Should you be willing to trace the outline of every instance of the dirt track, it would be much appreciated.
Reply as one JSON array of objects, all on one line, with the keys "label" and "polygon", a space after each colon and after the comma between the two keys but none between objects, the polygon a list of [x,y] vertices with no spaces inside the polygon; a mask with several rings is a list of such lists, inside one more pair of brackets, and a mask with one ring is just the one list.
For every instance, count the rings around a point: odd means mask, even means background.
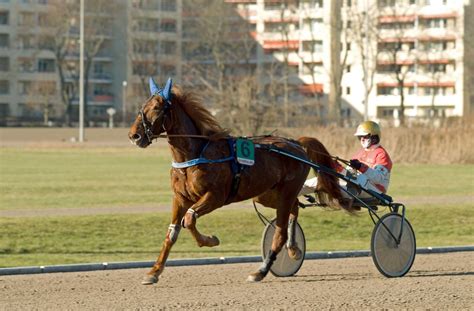
[{"label": "dirt track", "polygon": [[140,281],[146,270],[142,269],[90,272],[11,276],[0,277],[0,310],[32,309],[74,310],[97,309],[299,309],[378,309],[382,308],[399,309],[449,309],[454,310],[474,308],[474,252],[460,253],[418,255],[410,273],[403,278],[389,279],[380,275],[369,257],[348,259],[310,260],[306,261],[296,277],[286,278],[279,278],[269,275],[263,282],[255,284],[246,282],[246,275],[258,268],[258,264],[240,264],[209,266],[179,267],[168,267],[157,285],[149,286],[140,285]]}]

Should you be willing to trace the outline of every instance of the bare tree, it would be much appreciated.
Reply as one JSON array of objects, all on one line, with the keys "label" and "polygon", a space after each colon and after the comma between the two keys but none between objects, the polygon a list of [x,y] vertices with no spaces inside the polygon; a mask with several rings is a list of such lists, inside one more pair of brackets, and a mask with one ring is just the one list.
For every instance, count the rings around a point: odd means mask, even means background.
[{"label": "bare tree", "polygon": [[[45,48],[52,51],[55,57],[55,64],[59,78],[60,92],[61,99],[65,108],[65,112],[64,121],[66,125],[70,125],[72,116],[72,103],[78,96],[79,64],[78,66],[79,46],[79,1],[50,0],[48,3],[48,10],[41,14],[40,19],[40,25],[49,34],[51,43]],[[104,42],[111,34],[111,13],[116,11],[118,7],[115,2],[104,0],[86,0],[85,6],[86,10],[84,25],[85,37],[85,67],[84,77],[85,83],[85,114],[87,117],[88,85],[90,71],[94,58],[104,46]]]},{"label": "bare tree", "polygon": [[159,61],[160,55],[158,38],[142,35],[139,34],[142,32],[146,33],[153,32],[158,33],[160,30],[160,22],[158,18],[145,18],[147,11],[146,3],[136,2],[132,2],[135,9],[134,13],[124,35],[129,38],[131,46],[128,49],[128,57],[132,66],[132,74],[138,77],[140,81],[140,90],[134,90],[141,93],[136,95],[146,96],[149,92],[148,81],[149,77],[155,77],[159,71]]},{"label": "bare tree", "polygon": [[[330,84],[328,110],[328,122],[342,125],[341,112],[342,79],[347,63],[348,56],[351,44],[349,33],[344,30],[342,17],[341,13],[343,4],[343,0],[334,0],[330,2],[330,18],[329,22],[330,42],[330,68],[329,70]],[[344,49],[342,49],[342,41],[343,41],[345,45]]]},{"label": "bare tree", "polygon": [[377,42],[380,36],[378,27],[379,13],[377,3],[366,1],[364,7],[359,7],[359,9],[348,10],[345,30],[355,44],[355,48],[357,49],[362,70],[364,89],[364,119],[367,119],[368,111],[368,98],[375,84],[375,75],[377,71],[377,60],[380,52],[377,46]]},{"label": "bare tree", "polygon": [[[253,131],[261,127],[261,117],[263,111],[256,101],[257,82],[255,77],[256,67],[254,61],[256,43],[250,34],[252,30],[251,25],[238,14],[232,5],[219,0],[206,1],[202,0],[190,0],[185,2],[183,9],[186,13],[186,18],[183,22],[183,55],[184,59],[183,70],[183,81],[190,87],[198,89],[200,94],[204,94],[205,101],[212,104],[211,109],[226,126],[241,131]],[[212,6],[212,10],[207,9]]]},{"label": "bare tree", "polygon": [[341,37],[341,8],[342,0],[333,0],[330,4],[330,14],[331,18],[330,23],[330,65],[330,84],[329,97],[328,118],[330,122],[335,122],[339,123],[341,106],[340,100],[341,96],[341,87],[340,83],[343,71],[340,65]]},{"label": "bare tree", "polygon": [[323,41],[320,34],[325,32],[323,19],[313,19],[311,16],[315,9],[323,9],[323,1],[305,0],[300,3],[300,9],[304,18],[301,31],[301,38],[303,42],[301,50],[302,54],[297,54],[302,62],[303,70],[303,75],[309,75],[311,80],[311,85],[304,89],[305,94],[309,94],[310,98],[305,106],[302,110],[308,109],[315,110],[320,122],[324,112],[324,108],[321,100],[323,96],[323,89],[317,87],[318,81],[322,86],[322,77],[330,72],[330,68],[324,68],[322,56],[320,56],[323,49]]},{"label": "bare tree", "polygon": [[417,59],[417,55],[415,49],[415,42],[411,39],[406,37],[406,29],[408,25],[414,25],[415,21],[413,17],[408,13],[408,9],[403,9],[398,6],[391,6],[388,10],[386,9],[379,18],[379,28],[383,27],[386,28],[386,33],[381,33],[381,37],[378,46],[381,55],[389,58],[388,64],[378,63],[382,66],[390,66],[389,70],[385,70],[385,72],[390,72],[395,79],[397,84],[398,94],[400,99],[399,112],[400,125],[405,126],[405,82],[409,76],[409,73],[414,70]]},{"label": "bare tree", "polygon": [[93,61],[99,53],[107,48],[112,48],[106,46],[112,35],[112,29],[113,13],[120,9],[120,4],[115,1],[101,0],[85,0],[85,6],[86,10],[84,20],[84,111],[85,121],[89,120],[88,105],[89,83]]},{"label": "bare tree", "polygon": [[52,42],[46,49],[51,50],[55,57],[55,64],[59,78],[60,92],[60,97],[65,108],[64,123],[69,126],[71,125],[72,103],[77,96],[78,88],[78,72],[76,64],[69,59],[78,53],[76,48],[77,42],[77,35],[73,34],[78,32],[78,28],[74,26],[71,22],[78,18],[79,8],[78,3],[74,2],[58,0],[51,0],[48,4],[48,11],[40,16],[40,26],[50,34]]},{"label": "bare tree", "polygon": [[56,103],[58,98],[56,81],[41,81],[37,81],[31,82],[31,84],[25,91],[25,95],[27,95],[26,105],[33,109],[38,108],[41,112],[43,119],[43,125],[48,125],[51,118],[55,112],[55,101]]}]

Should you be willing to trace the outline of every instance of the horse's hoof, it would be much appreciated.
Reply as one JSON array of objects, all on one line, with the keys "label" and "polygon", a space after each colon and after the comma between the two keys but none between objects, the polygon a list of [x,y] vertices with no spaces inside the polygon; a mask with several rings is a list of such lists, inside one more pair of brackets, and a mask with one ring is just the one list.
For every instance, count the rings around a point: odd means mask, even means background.
[{"label": "horse's hoof", "polygon": [[265,277],[261,272],[257,272],[249,275],[247,279],[248,282],[260,282]]},{"label": "horse's hoof", "polygon": [[209,239],[209,247],[219,246],[218,245],[220,244],[220,240],[215,236],[211,236]]},{"label": "horse's hoof", "polygon": [[144,277],[141,283],[143,285],[150,285],[154,284],[158,282],[158,277],[157,277],[153,275],[148,275]]},{"label": "horse's hoof", "polygon": [[288,248],[288,254],[291,259],[296,260],[300,260],[302,258],[303,254],[301,250],[297,247],[292,247]]}]

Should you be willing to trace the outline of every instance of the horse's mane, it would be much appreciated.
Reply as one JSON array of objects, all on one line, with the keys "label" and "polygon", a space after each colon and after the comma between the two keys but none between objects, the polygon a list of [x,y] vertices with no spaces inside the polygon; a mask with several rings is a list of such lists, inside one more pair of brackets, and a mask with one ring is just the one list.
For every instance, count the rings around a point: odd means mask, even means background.
[{"label": "horse's mane", "polygon": [[181,88],[174,86],[173,89],[174,99],[175,99],[174,103],[178,104],[185,113],[191,118],[198,130],[200,135],[209,136],[211,140],[214,140],[229,136],[230,130],[221,127],[220,125],[213,115],[205,108],[196,94],[190,91],[182,91]]}]

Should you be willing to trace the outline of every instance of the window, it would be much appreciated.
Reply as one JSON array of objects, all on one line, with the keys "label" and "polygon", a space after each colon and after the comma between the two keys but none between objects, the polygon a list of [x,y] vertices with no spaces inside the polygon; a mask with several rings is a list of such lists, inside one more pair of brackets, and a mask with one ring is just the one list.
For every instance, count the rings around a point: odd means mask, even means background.
[{"label": "window", "polygon": [[4,71],[9,71],[9,57],[0,57],[0,71],[6,72]]},{"label": "window", "polygon": [[379,108],[379,110],[378,115],[385,118],[393,117],[394,115],[394,109],[392,108]]},{"label": "window", "polygon": [[349,73],[351,72],[351,65],[347,65],[346,68],[346,72]]},{"label": "window", "polygon": [[317,31],[322,31],[322,30],[324,26],[322,18],[319,18],[315,19],[305,19],[304,22],[304,27],[308,27],[310,30],[310,32],[315,34],[319,32]]},{"label": "window", "polygon": [[55,42],[54,37],[47,35],[40,35],[38,39],[38,48],[41,49],[54,50],[55,46]]},{"label": "window", "polygon": [[158,4],[157,6],[156,0],[134,0],[132,1],[132,5],[135,9],[136,8],[147,10],[157,10],[158,8]]},{"label": "window", "polygon": [[20,12],[18,16],[18,25],[21,26],[35,26],[35,17],[33,13],[27,12]]},{"label": "window", "polygon": [[176,11],[176,0],[162,0],[161,5],[161,10],[164,11],[172,11],[172,12]]},{"label": "window", "polygon": [[160,27],[162,32],[170,32],[175,33],[176,31],[176,20],[162,20],[161,23]]},{"label": "window", "polygon": [[396,2],[396,0],[379,0],[378,2],[378,6],[383,8],[384,7],[391,7],[395,6]]},{"label": "window", "polygon": [[43,114],[40,107],[37,105],[22,103],[18,103],[18,107],[20,112],[20,115],[25,118],[32,118],[36,119],[37,118],[41,118]]},{"label": "window", "polygon": [[303,51],[305,52],[318,53],[322,53],[323,51],[323,42],[321,41],[304,41],[303,44]]},{"label": "window", "polygon": [[34,71],[33,60],[30,58],[18,58],[17,61],[20,73],[21,72],[32,72]]},{"label": "window", "polygon": [[1,11],[0,14],[0,25],[8,25],[9,23],[9,12],[7,11]]},{"label": "window", "polygon": [[50,18],[47,13],[38,13],[38,26],[50,26],[51,23]]},{"label": "window", "polygon": [[8,103],[0,103],[0,117],[2,117],[3,118],[8,116],[10,112],[9,105]]},{"label": "window", "polygon": [[9,35],[7,34],[0,34],[0,48],[8,48],[9,46]]},{"label": "window", "polygon": [[18,95],[27,95],[32,94],[32,85],[31,81],[19,81],[18,84]]},{"label": "window", "polygon": [[160,53],[163,54],[167,55],[171,55],[176,53],[176,42],[172,41],[163,41],[160,46]]},{"label": "window", "polygon": [[323,74],[324,70],[323,71],[323,66],[320,64],[308,63],[304,63],[303,70],[303,74],[306,75]]},{"label": "window", "polygon": [[268,22],[264,24],[265,32],[271,32],[278,33],[283,32],[286,28],[287,23],[281,22]]},{"label": "window", "polygon": [[56,94],[56,82],[54,81],[43,81],[39,82],[36,82],[35,93],[36,91],[39,95],[46,96],[51,96]]},{"label": "window", "polygon": [[394,87],[378,87],[377,90],[377,95],[398,95],[398,90]]},{"label": "window", "polygon": [[346,95],[350,95],[351,93],[351,88],[350,87],[346,87]]},{"label": "window", "polygon": [[9,81],[7,80],[0,80],[0,94],[4,95],[9,94]]},{"label": "window", "polygon": [[197,22],[193,20],[189,21],[184,20],[183,23],[183,37],[186,38],[192,38],[196,36],[197,36],[198,32]]},{"label": "window", "polygon": [[323,0],[303,0],[302,2],[308,6],[310,8],[318,8],[323,6]]},{"label": "window", "polygon": [[159,30],[159,20],[157,19],[151,18],[148,18],[144,19],[138,19],[134,20],[133,25],[133,29],[136,31],[151,32],[155,32]]},{"label": "window", "polygon": [[426,70],[427,72],[432,73],[436,73],[441,72],[446,73],[447,64],[428,64]]},{"label": "window", "polygon": [[93,94],[96,96],[99,95],[111,95],[112,93],[110,91],[108,86],[103,84],[96,84],[98,83],[94,84]]},{"label": "window", "polygon": [[38,62],[38,72],[54,72],[55,70],[55,63],[54,59],[39,59]]},{"label": "window", "polygon": [[138,53],[155,54],[157,51],[157,41],[151,40],[134,40],[133,45],[133,51]]},{"label": "window", "polygon": [[24,50],[33,49],[35,48],[34,39],[35,39],[33,35],[19,35],[17,45],[19,49]]},{"label": "window", "polygon": [[447,21],[446,19],[436,18],[434,19],[430,19],[425,22],[425,25],[430,28],[446,28]]},{"label": "window", "polygon": [[161,72],[163,77],[164,75],[165,79],[167,77],[172,77],[176,75],[176,69],[174,65],[162,65]]}]

